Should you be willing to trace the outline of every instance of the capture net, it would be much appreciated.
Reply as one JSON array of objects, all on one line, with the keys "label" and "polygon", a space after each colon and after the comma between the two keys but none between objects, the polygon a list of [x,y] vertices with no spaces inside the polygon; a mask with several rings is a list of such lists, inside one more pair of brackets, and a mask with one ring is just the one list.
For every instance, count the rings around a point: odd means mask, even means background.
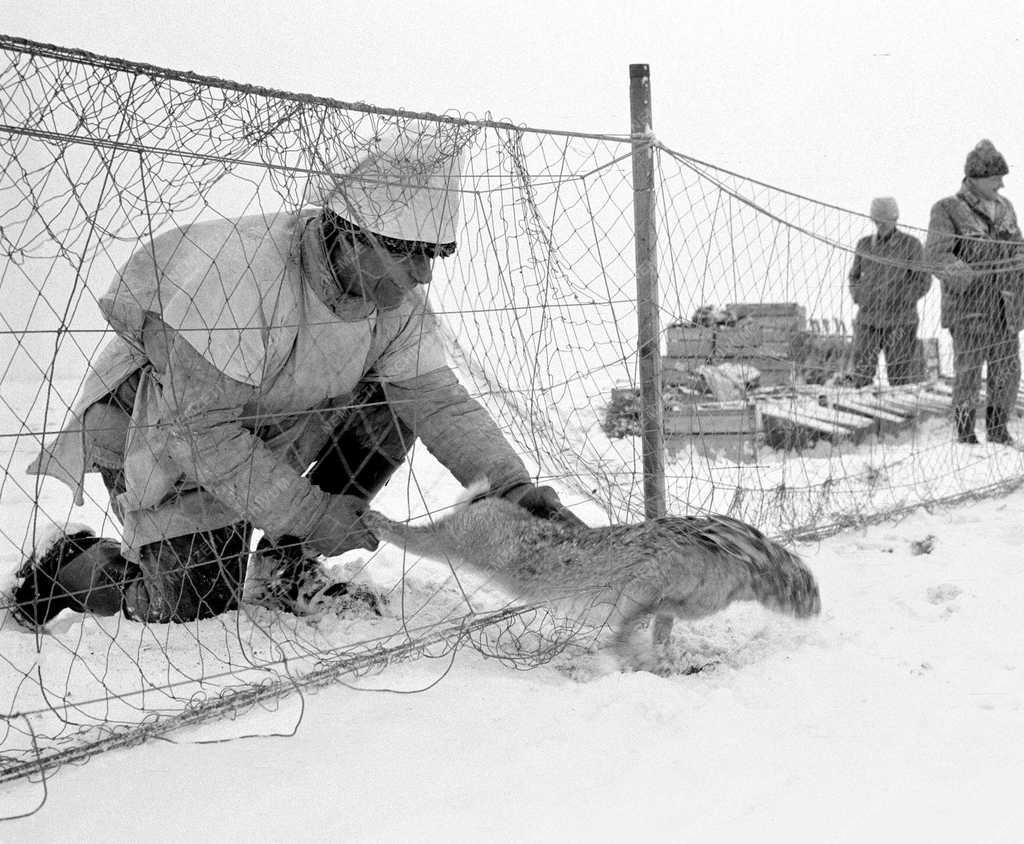
[{"label": "capture net", "polygon": [[[542,484],[554,485],[564,503],[594,523],[635,521],[644,515],[642,465],[637,427],[637,331],[631,138],[540,130],[498,122],[418,114],[284,93],[4,37],[0,39],[0,446],[2,454],[0,693],[4,709],[0,781],[29,776],[201,720],[271,703],[286,694],[361,675],[415,655],[449,659],[463,645],[524,668],[597,641],[602,615],[521,603],[508,588],[382,547],[331,560],[339,579],[367,584],[387,600],[381,616],[364,610],[295,616],[254,603],[198,621],[141,624],[124,617],[65,613],[33,633],[10,612],[17,571],[50,524],[85,523],[98,535],[121,540],[123,521],[107,490],[111,475],[88,467],[80,504],[58,479],[26,474],[26,466],[63,430],[81,433],[88,372],[104,367],[117,338],[99,303],[131,257],[148,254],[157,236],[215,224],[223,247],[254,232],[238,220],[265,217],[262,238],[318,213],[318,185],[383,138],[430,138],[459,152],[462,164],[456,253],[436,261],[426,299],[436,316],[447,362]],[[857,241],[874,230],[864,216],[774,188],[642,139],[654,151],[669,513],[726,513],[780,537],[822,533],[923,506],[1012,488],[1024,477],[1021,452],[1011,447],[957,445],[949,427],[951,351],[940,327],[938,282],[917,303],[920,325],[909,378],[892,379],[901,362],[888,362],[858,387],[850,338],[854,313],[847,280]],[[425,520],[449,507],[462,488],[419,443],[372,505],[396,519]],[[919,257],[890,263],[896,268],[925,269]],[[209,314],[211,331],[226,328],[221,312]],[[160,425],[136,416],[135,432]],[[241,278],[215,279],[231,292]],[[1022,434],[1014,408],[1008,430]]]}]

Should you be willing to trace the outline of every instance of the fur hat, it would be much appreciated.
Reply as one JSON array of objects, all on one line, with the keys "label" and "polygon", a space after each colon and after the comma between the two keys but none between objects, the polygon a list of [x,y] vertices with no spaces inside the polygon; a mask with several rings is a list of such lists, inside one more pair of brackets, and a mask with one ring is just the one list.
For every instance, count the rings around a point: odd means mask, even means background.
[{"label": "fur hat", "polygon": [[870,215],[871,219],[877,222],[890,222],[894,223],[898,220],[899,214],[899,210],[896,200],[892,197],[879,197],[873,199],[870,206]]},{"label": "fur hat", "polygon": [[374,233],[389,241],[403,241],[413,249],[442,257],[454,252],[460,202],[461,152],[465,131],[460,125],[451,130],[447,124],[403,125],[404,131],[387,136],[377,135],[344,160],[325,167],[326,172],[315,178],[314,193],[326,207],[357,228]]},{"label": "fur hat", "polygon": [[982,178],[992,176],[1002,176],[1008,174],[1008,165],[1002,154],[998,152],[990,140],[983,139],[968,153],[965,163],[964,172],[966,177],[973,178]]}]

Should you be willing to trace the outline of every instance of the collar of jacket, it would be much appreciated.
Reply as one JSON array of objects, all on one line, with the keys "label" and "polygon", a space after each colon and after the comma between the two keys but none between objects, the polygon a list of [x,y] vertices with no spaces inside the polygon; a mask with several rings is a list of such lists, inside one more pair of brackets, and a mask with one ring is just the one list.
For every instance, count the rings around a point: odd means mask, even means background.
[{"label": "collar of jacket", "polygon": [[996,194],[994,206],[996,213],[990,216],[985,207],[985,200],[977,194],[968,178],[964,178],[957,196],[969,206],[973,212],[989,222],[991,228],[999,219],[1004,218],[1007,201],[1001,196]]},{"label": "collar of jacket", "polygon": [[885,245],[899,240],[900,231],[895,228],[886,236],[882,238],[876,230],[871,236],[873,246]]},{"label": "collar of jacket", "polygon": [[367,318],[376,311],[376,306],[362,297],[344,293],[344,286],[338,278],[325,237],[322,214],[317,214],[307,219],[303,231],[301,245],[303,275],[307,284],[319,301],[343,321],[356,321]]}]

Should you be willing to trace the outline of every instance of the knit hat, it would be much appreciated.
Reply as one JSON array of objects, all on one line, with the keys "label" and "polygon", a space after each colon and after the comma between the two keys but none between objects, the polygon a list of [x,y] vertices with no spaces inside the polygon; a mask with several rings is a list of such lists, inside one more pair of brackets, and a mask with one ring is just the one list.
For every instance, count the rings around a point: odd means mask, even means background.
[{"label": "knit hat", "polygon": [[973,178],[983,178],[991,176],[1002,176],[1008,174],[1008,166],[1002,154],[998,152],[990,140],[983,139],[968,153],[965,163],[964,172],[966,177]]},{"label": "knit hat", "polygon": [[314,193],[325,206],[358,229],[374,233],[387,241],[397,241],[407,244],[411,250],[442,257],[454,253],[460,201],[461,149],[465,134],[463,126],[449,132],[446,124],[404,125],[404,131],[387,136],[380,134],[372,138],[354,153],[348,152],[342,160],[326,167],[328,171],[314,178]]},{"label": "knit hat", "polygon": [[877,222],[890,222],[894,223],[898,220],[899,214],[899,210],[896,200],[892,197],[879,197],[873,199],[870,206],[870,215],[871,219]]}]

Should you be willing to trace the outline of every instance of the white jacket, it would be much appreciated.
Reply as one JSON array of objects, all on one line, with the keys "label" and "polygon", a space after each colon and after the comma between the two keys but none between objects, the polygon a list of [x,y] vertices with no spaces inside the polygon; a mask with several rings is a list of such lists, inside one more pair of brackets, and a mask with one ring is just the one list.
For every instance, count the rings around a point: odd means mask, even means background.
[{"label": "white jacket", "polygon": [[71,421],[29,468],[29,473],[53,475],[69,485],[81,505],[84,473],[93,468],[81,421],[86,410],[137,371],[141,377],[124,452],[126,491],[115,504],[123,516],[125,554],[136,560],[138,547],[162,539],[246,520],[270,534],[304,536],[327,507],[327,495],[301,477],[345,413],[346,401],[358,382],[368,377],[382,382],[390,404],[429,449],[464,485],[485,474],[496,488],[529,481],[525,468],[482,407],[469,397],[448,366],[434,317],[417,291],[396,309],[379,312],[361,299],[351,299],[339,316],[327,308],[313,292],[328,269],[315,214],[305,213],[201,223],[159,235],[132,256],[98,304],[118,336],[98,355],[75,403]]}]

